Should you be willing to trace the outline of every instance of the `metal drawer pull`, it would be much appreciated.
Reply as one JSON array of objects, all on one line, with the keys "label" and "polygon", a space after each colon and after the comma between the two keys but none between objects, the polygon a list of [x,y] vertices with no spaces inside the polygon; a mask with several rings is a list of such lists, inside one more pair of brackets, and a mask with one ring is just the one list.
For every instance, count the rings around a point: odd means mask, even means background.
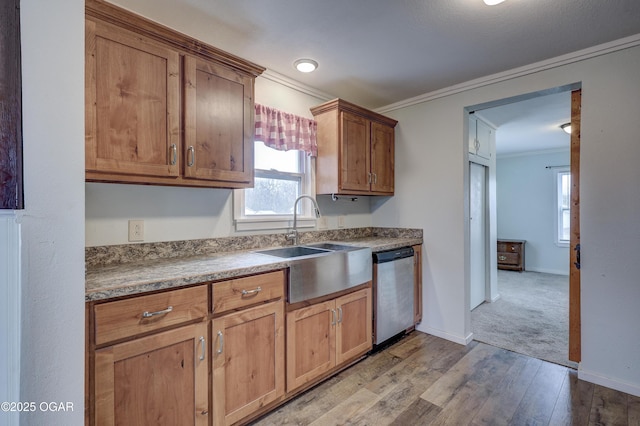
[{"label": "metal drawer pull", "polygon": [[259,293],[261,291],[262,291],[261,287],[258,287],[252,290],[245,290],[243,289],[241,293],[243,297],[244,296],[251,295]]},{"label": "metal drawer pull", "polygon": [[377,173],[373,173],[373,177],[374,179],[373,183],[376,184],[377,184]]},{"label": "metal drawer pull", "polygon": [[164,315],[169,313],[172,312],[173,308],[172,306],[168,306],[166,309],[154,312],[150,312],[146,311],[142,313],[142,318],[149,318],[160,315]]},{"label": "metal drawer pull", "polygon": [[189,146],[187,152],[188,150],[188,162],[187,166],[190,167],[194,165],[195,161],[195,149],[193,146]]},{"label": "metal drawer pull", "polygon": [[224,345],[224,340],[223,333],[220,331],[218,331],[217,333],[220,342],[218,350],[216,352],[217,354],[221,354],[223,353]]},{"label": "metal drawer pull", "polygon": [[206,342],[204,336],[200,336],[199,341],[201,345],[201,354],[199,359],[201,360],[201,361],[205,359],[206,349]]},{"label": "metal drawer pull", "polygon": [[507,259],[507,257],[502,255],[498,257],[499,259],[499,260],[503,261]]},{"label": "metal drawer pull", "polygon": [[337,312],[333,309],[331,309],[332,315],[332,320],[331,325],[335,325],[337,320],[336,313]]},{"label": "metal drawer pull", "polygon": [[341,323],[343,319],[343,311],[341,307],[338,307],[338,311],[339,315],[338,316],[338,321],[336,322]]},{"label": "metal drawer pull", "polygon": [[175,144],[171,144],[171,158],[170,165],[175,165],[177,161],[177,145]]}]

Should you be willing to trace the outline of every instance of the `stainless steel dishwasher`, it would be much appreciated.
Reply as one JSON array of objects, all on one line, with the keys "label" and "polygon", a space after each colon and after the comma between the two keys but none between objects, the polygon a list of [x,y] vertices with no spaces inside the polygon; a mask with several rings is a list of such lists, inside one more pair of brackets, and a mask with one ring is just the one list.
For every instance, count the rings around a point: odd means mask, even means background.
[{"label": "stainless steel dishwasher", "polygon": [[397,249],[380,252],[373,254],[374,272],[374,308],[374,321],[375,345],[379,345],[389,339],[403,332],[414,325],[414,251],[411,246]]}]

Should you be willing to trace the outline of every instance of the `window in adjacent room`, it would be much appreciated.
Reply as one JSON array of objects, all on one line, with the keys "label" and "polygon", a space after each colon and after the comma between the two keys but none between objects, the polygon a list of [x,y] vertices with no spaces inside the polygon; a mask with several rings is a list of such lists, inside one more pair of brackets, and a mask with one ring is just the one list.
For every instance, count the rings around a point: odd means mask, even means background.
[{"label": "window in adjacent room", "polygon": [[[293,204],[297,197],[304,194],[315,196],[315,185],[313,169],[315,150],[315,121],[256,104],[256,133],[254,145],[254,188],[234,190],[234,215],[236,230],[286,229],[290,226],[293,218]],[[302,202],[298,204],[298,227],[314,227],[316,218],[311,209],[311,203]]]},{"label": "window in adjacent room", "polygon": [[556,188],[556,242],[559,246],[568,247],[570,242],[570,216],[571,184],[571,175],[568,168],[557,169],[555,174]]}]

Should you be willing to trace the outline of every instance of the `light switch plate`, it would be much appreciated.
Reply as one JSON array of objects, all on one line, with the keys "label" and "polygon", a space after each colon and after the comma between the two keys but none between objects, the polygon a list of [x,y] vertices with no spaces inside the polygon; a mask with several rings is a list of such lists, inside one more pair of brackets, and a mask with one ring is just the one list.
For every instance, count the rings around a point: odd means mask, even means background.
[{"label": "light switch plate", "polygon": [[327,229],[328,227],[328,222],[326,217],[322,216],[317,220],[317,228],[320,229]]},{"label": "light switch plate", "polygon": [[345,217],[344,215],[340,215],[339,217],[338,215],[338,228],[344,228],[345,226]]},{"label": "light switch plate", "polygon": [[144,241],[144,220],[129,220],[128,225],[128,242],[137,242]]}]

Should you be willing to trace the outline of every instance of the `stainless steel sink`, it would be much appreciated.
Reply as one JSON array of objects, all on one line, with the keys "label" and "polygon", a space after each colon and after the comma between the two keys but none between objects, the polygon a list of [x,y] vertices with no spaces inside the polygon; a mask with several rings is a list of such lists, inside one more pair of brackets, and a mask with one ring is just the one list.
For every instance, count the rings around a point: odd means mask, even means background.
[{"label": "stainless steel sink", "polygon": [[284,258],[289,258],[319,254],[328,253],[329,251],[318,248],[314,248],[301,246],[295,246],[289,247],[279,248],[261,251],[258,251],[258,253]]},{"label": "stainless steel sink", "polygon": [[328,243],[320,243],[307,246],[297,246],[258,251],[257,253],[289,259],[288,303],[294,303],[332,294],[371,281],[372,277],[372,253],[370,248],[359,247]]}]

